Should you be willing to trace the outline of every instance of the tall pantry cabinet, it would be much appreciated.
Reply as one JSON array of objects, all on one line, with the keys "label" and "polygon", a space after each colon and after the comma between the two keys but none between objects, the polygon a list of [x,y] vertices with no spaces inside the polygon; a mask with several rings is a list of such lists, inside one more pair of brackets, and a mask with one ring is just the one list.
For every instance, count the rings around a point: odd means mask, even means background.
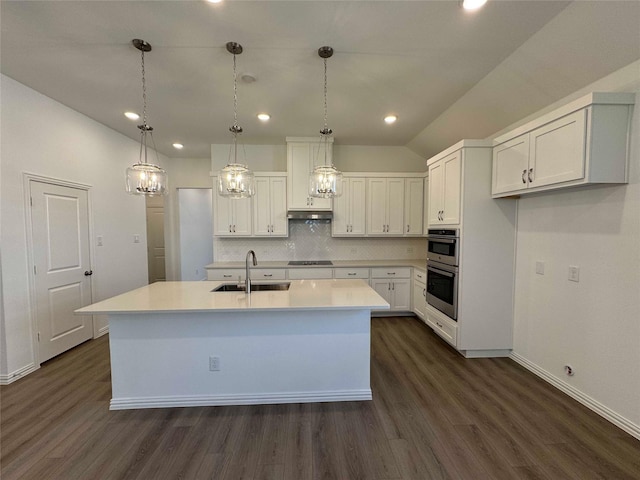
[{"label": "tall pantry cabinet", "polygon": [[425,321],[433,330],[467,357],[507,356],[512,348],[513,294],[516,214],[516,201],[505,199],[491,199],[492,160],[492,142],[481,140],[463,140],[428,160],[429,222],[430,227],[459,229],[458,314],[457,322],[428,304],[426,308]]}]

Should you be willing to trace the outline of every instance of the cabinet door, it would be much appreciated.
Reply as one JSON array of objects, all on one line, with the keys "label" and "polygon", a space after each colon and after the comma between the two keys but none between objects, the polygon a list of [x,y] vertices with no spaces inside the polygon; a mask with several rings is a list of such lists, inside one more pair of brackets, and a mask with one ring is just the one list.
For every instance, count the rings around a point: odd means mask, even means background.
[{"label": "cabinet door", "polygon": [[383,279],[377,279],[373,278],[371,281],[371,287],[386,301],[391,304],[391,309],[393,306],[391,299],[392,294],[391,289],[391,284],[389,280]]},{"label": "cabinet door", "polygon": [[392,282],[392,292],[393,300],[392,309],[406,311],[411,311],[411,284],[410,279],[394,279]]},{"label": "cabinet door", "polygon": [[286,177],[270,177],[270,206],[271,228],[271,236],[288,236],[288,230],[286,184]]},{"label": "cabinet door", "polygon": [[287,147],[288,172],[287,189],[288,209],[308,210],[310,208],[309,201],[309,177],[310,155],[310,145],[307,143],[289,143]]},{"label": "cabinet door", "polygon": [[367,222],[366,229],[368,234],[374,234],[378,235],[386,233],[387,216],[386,215],[386,203],[387,195],[386,191],[387,185],[386,179],[380,178],[369,178],[367,181]]},{"label": "cabinet door", "polygon": [[387,206],[386,210],[387,214],[387,235],[402,236],[405,230],[404,211],[404,196],[405,179],[401,178],[389,178],[387,181]]},{"label": "cabinet door", "polygon": [[339,197],[334,198],[333,205],[332,235],[348,235],[350,223],[349,221],[350,191],[350,179],[343,179],[343,194]]},{"label": "cabinet door", "polygon": [[442,207],[443,212],[441,216],[443,224],[460,224],[461,178],[461,152],[459,151],[451,156],[443,160],[444,172],[444,181]]},{"label": "cabinet door", "polygon": [[213,215],[214,235],[219,236],[233,236],[232,227],[233,222],[232,217],[231,202],[230,198],[219,196],[214,188],[214,198],[213,202],[214,206],[213,211]]},{"label": "cabinet door", "polygon": [[[423,178],[405,179],[405,200],[404,205],[405,231],[405,235],[411,235],[415,236],[422,235],[423,231]],[[393,215],[393,210],[391,214]]]},{"label": "cabinet door", "polygon": [[428,223],[431,225],[437,225],[441,223],[440,214],[442,207],[442,203],[444,180],[444,170],[442,162],[438,162],[429,166],[428,193],[429,200],[428,203]]},{"label": "cabinet door", "polygon": [[529,153],[529,134],[525,134],[508,141],[498,146],[493,149],[492,194],[511,192],[515,192],[527,188],[528,180],[527,181]]},{"label": "cabinet door", "polygon": [[414,281],[413,287],[412,306],[412,310],[417,316],[423,320],[425,319],[425,309],[426,303],[425,294],[426,288],[425,284],[420,282]]},{"label": "cabinet door", "polygon": [[255,179],[256,193],[253,199],[254,214],[253,217],[253,232],[254,236],[270,236],[271,217],[270,202],[270,182],[268,177],[256,177]]},{"label": "cabinet door", "polygon": [[424,187],[423,198],[424,202],[423,209],[423,234],[428,234],[429,216],[429,179],[428,177],[424,179]]},{"label": "cabinet door", "polygon": [[364,236],[366,233],[366,180],[363,178],[350,178],[349,211],[350,235]]},{"label": "cabinet door", "polygon": [[251,215],[252,207],[252,198],[242,198],[240,199],[230,199],[230,203],[232,207],[233,232],[233,236],[250,236],[252,233],[252,219]]},{"label": "cabinet door", "polygon": [[583,109],[530,132],[529,187],[535,187],[549,185],[584,178],[585,170],[586,110]]}]

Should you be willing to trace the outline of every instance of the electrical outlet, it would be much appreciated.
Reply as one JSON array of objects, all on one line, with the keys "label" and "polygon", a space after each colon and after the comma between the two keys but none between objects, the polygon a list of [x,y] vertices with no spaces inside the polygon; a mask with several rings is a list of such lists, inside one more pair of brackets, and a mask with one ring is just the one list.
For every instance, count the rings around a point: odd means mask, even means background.
[{"label": "electrical outlet", "polygon": [[535,268],[536,274],[543,275],[544,275],[544,270],[545,266],[544,262],[538,261],[536,261],[535,266]]},{"label": "electrical outlet", "polygon": [[103,246],[103,237],[102,235],[98,235],[97,238],[97,246]]},{"label": "electrical outlet", "polygon": [[133,237],[133,242],[136,243],[140,243],[140,235],[138,234],[134,234]]},{"label": "electrical outlet", "polygon": [[407,253],[408,254],[412,254],[413,252],[413,247],[407,247],[406,251]]},{"label": "electrical outlet", "polygon": [[209,367],[210,371],[220,371],[220,357],[214,356],[210,356],[209,359]]},{"label": "electrical outlet", "polygon": [[580,270],[578,266],[569,266],[568,279],[569,281],[578,282],[579,282],[579,270]]}]

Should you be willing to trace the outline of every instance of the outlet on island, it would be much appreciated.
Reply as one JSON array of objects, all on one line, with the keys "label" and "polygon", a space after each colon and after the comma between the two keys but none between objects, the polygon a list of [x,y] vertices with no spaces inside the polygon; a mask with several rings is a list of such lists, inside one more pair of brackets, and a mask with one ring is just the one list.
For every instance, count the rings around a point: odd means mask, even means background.
[{"label": "outlet on island", "polygon": [[212,371],[220,371],[220,357],[216,356],[210,356],[209,359],[209,370]]}]

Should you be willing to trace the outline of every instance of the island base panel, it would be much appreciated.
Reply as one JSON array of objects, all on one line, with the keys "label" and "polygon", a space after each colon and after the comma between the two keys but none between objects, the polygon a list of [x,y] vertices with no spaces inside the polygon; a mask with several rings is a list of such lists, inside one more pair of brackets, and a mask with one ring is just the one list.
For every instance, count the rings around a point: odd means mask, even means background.
[{"label": "island base panel", "polygon": [[[110,315],[110,340],[112,375],[112,392],[111,409],[287,403],[370,400],[370,312],[366,310],[306,310],[302,311],[135,314]],[[220,371],[210,371],[210,357],[218,357]]]}]

